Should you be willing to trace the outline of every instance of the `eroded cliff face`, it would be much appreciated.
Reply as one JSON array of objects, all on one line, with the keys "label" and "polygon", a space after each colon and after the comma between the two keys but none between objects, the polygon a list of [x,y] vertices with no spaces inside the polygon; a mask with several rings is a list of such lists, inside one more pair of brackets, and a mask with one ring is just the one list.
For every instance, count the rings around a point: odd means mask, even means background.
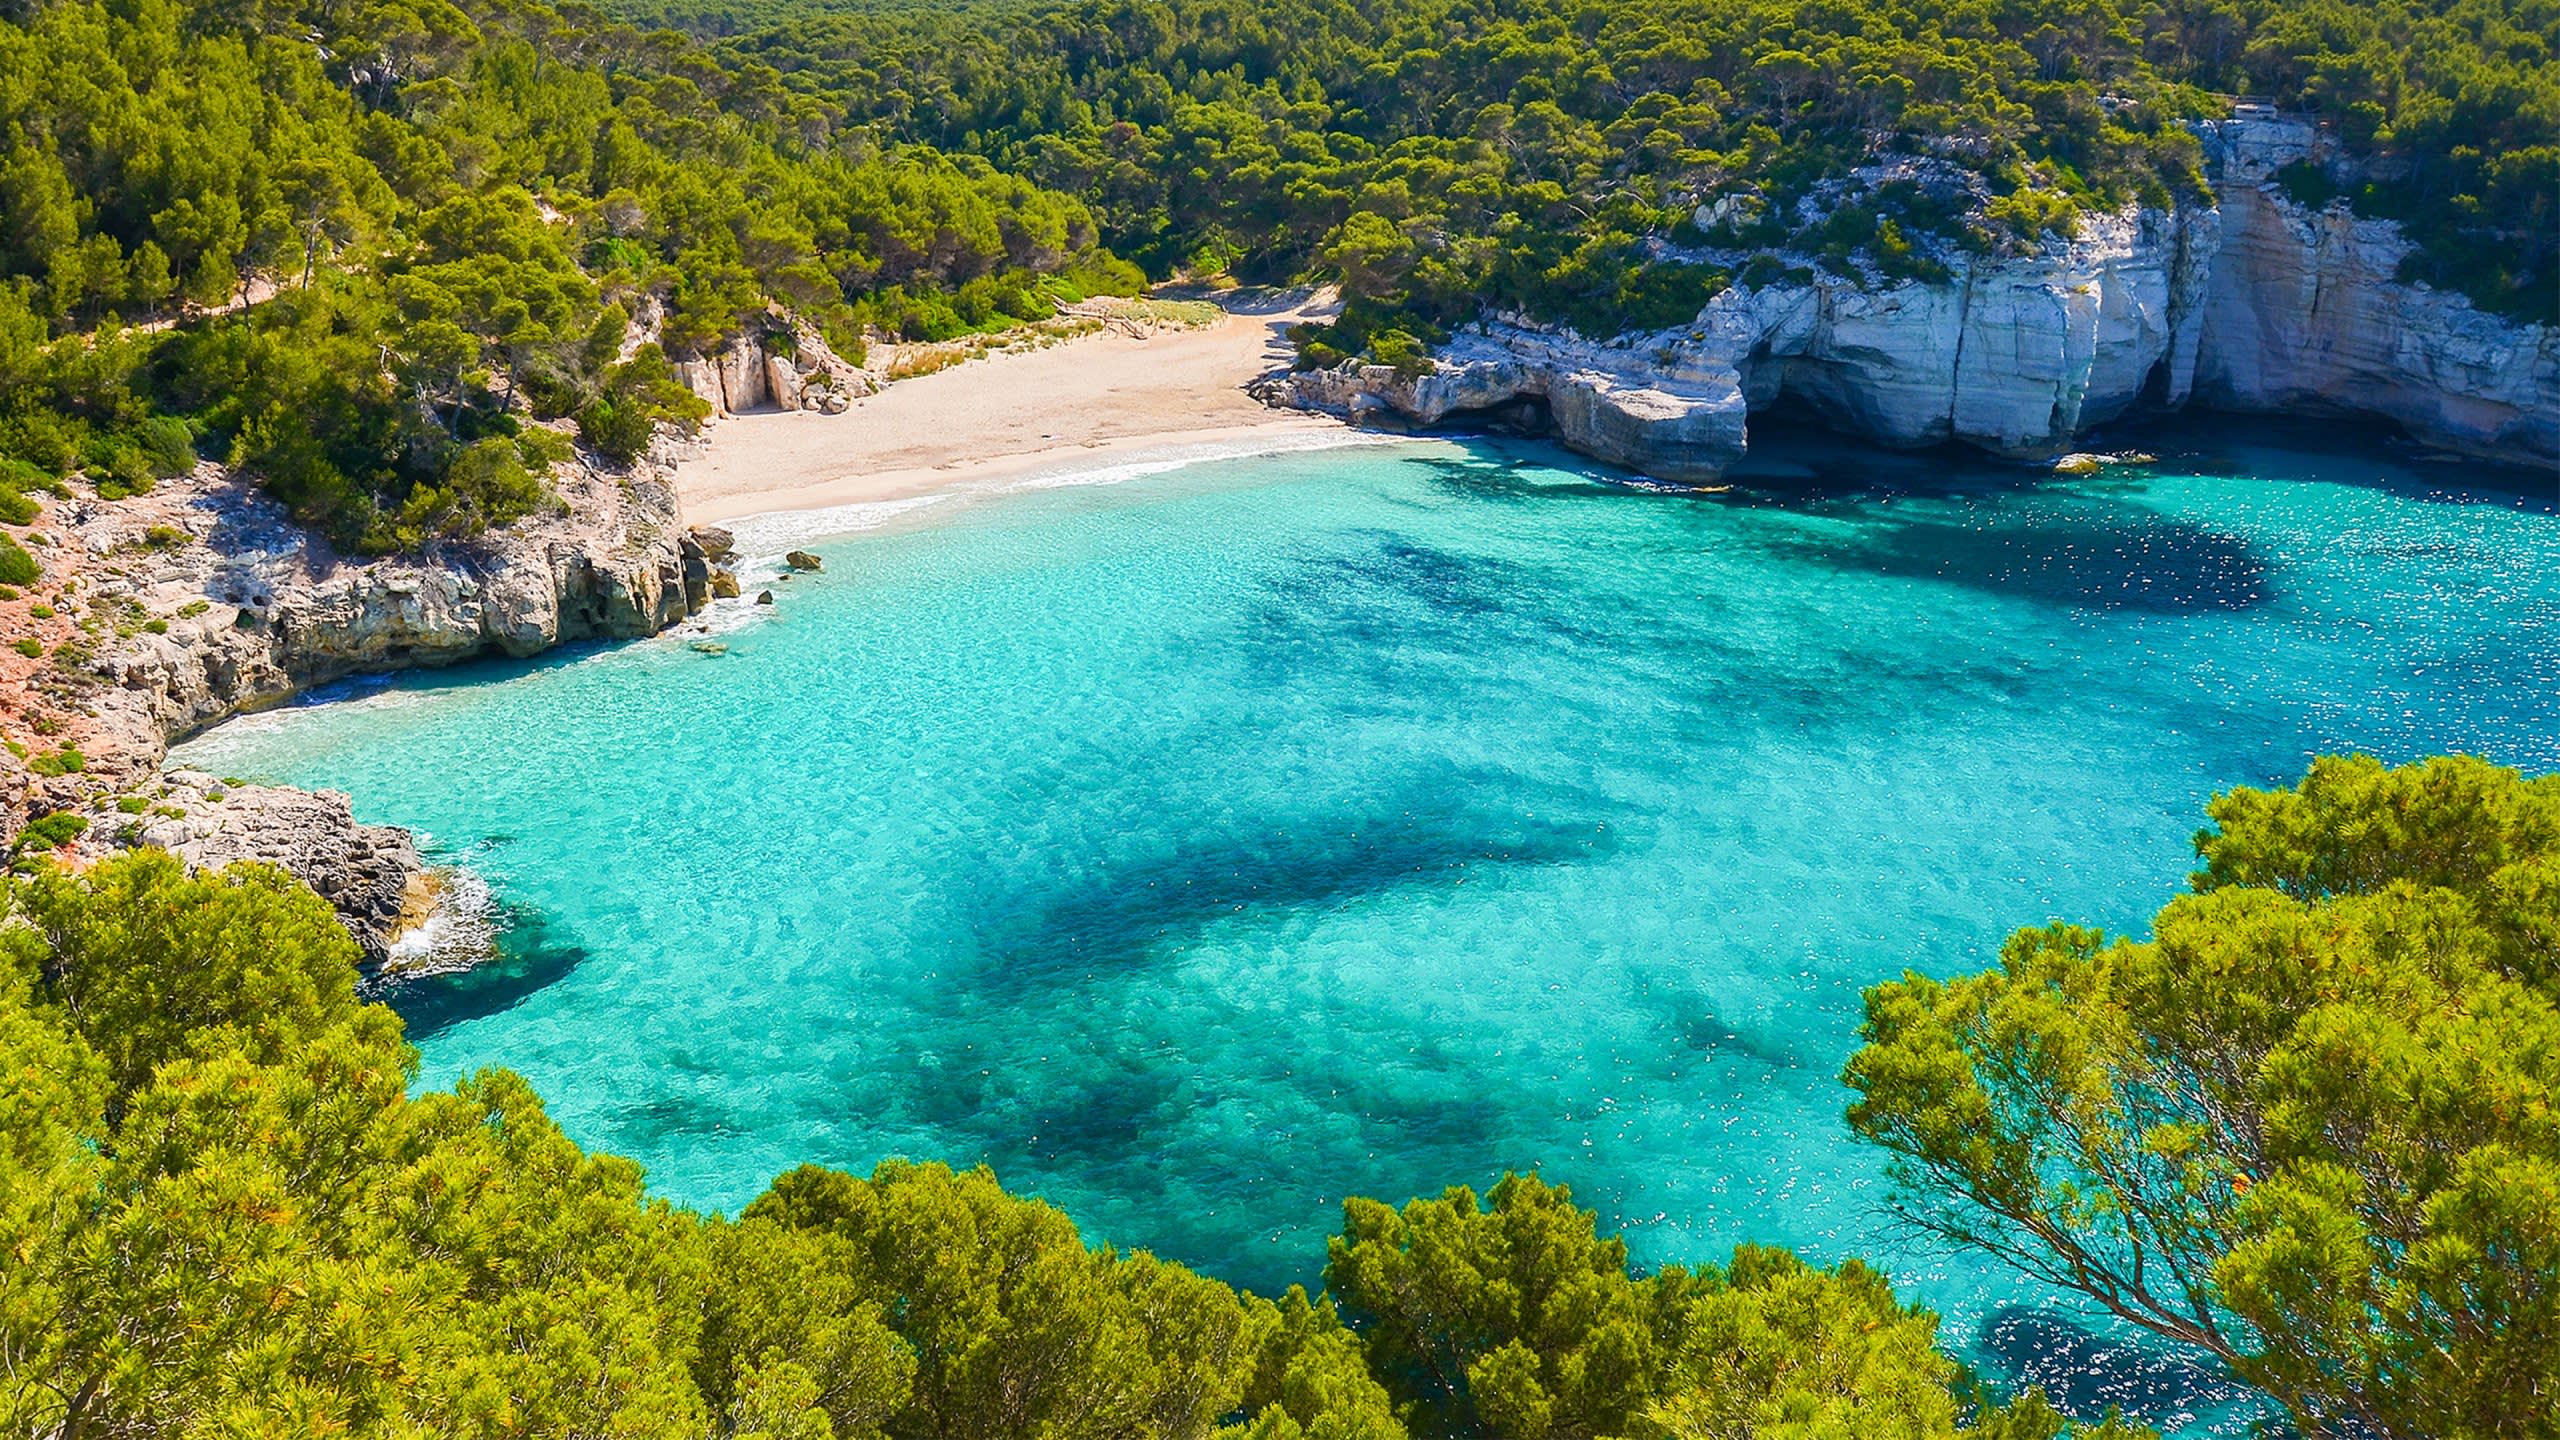
[{"label": "eroded cliff face", "polygon": [[85,658],[62,649],[21,682],[26,729],[79,753],[80,768],[43,773],[24,756],[0,756],[0,831],[47,813],[83,814],[88,824],[72,859],[128,845],[160,845],[201,866],[255,858],[282,864],[338,905],[370,957],[379,963],[430,889],[415,848],[395,830],[356,824],[345,797],[159,773],[170,742],[209,723],[345,676],[451,663],[487,654],[530,656],[565,641],[644,637],[676,623],[734,585],[724,585],[725,534],[682,528],[670,477],[654,465],[620,477],[569,467],[553,476],[563,509],[418,555],[362,560],[338,555],[243,479],[209,465],[142,496],[108,503],[78,497],[54,502],[40,521],[51,538],[46,577],[76,610]]},{"label": "eroded cliff face", "polygon": [[2475,310],[2464,297],[2395,280],[2410,245],[2391,222],[2358,219],[2339,206],[2314,213],[2288,201],[2271,181],[2278,167],[2316,155],[2317,139],[2308,126],[2277,121],[2225,127],[2213,137],[2220,184],[2221,239],[2197,321],[2200,343],[2194,390],[2199,404],[2248,411],[2342,411],[2387,417],[2434,445],[2495,458],[2549,465],[2560,455],[2560,324],[2521,325]]},{"label": "eroded cliff face", "polygon": [[1792,399],[1844,430],[1891,446],[1914,447],[1955,440],[2022,460],[2060,455],[2081,431],[2140,405],[2381,415],[2439,446],[2517,463],[2550,464],[2560,453],[2560,327],[2516,324],[2475,310],[2467,299],[2395,278],[2406,245],[2393,225],[2294,206],[2272,182],[2279,167],[2314,154],[2321,138],[2304,122],[2259,118],[2211,127],[2208,153],[2219,202],[2086,218],[2077,236],[2024,258],[1960,262],[1947,281],[1868,287],[1833,277],[1725,291],[1689,327],[1600,343],[1507,317],[1455,336],[1429,374],[1403,375],[1381,365],[1271,377],[1259,390],[1272,403],[1429,424],[1455,413],[1542,402],[1564,442],[1596,457],[1673,480],[1711,480],[1745,454],[1749,414]]},{"label": "eroded cliff face", "polygon": [[813,330],[802,327],[791,332],[787,348],[777,336],[758,332],[731,338],[715,354],[673,361],[678,378],[719,417],[765,410],[809,410],[832,414],[843,412],[853,401],[875,392],[877,384],[869,373],[837,356]]},{"label": "eroded cliff face", "polygon": [[229,714],[347,675],[452,663],[486,654],[531,656],[564,641],[651,635],[689,614],[705,596],[687,591],[688,554],[672,487],[655,473],[619,478],[581,472],[557,478],[567,510],[415,555],[359,562],[337,555],[243,482],[216,473],[189,484],[168,514],[196,543],[156,548],[146,542],[150,517],[126,501],[70,516],[76,541],[94,555],[127,558],[93,593],[158,611],[166,601],[209,606],[192,617],[172,619],[167,633],[130,636],[102,654],[93,666],[164,743]]}]

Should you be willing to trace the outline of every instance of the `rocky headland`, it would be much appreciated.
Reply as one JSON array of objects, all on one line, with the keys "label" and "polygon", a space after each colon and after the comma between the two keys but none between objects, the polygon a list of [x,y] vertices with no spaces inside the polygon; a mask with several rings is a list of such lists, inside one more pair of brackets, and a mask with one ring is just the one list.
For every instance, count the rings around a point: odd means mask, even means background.
[{"label": "rocky headland", "polygon": [[[1515,317],[1494,317],[1455,336],[1426,371],[1357,365],[1269,376],[1256,389],[1266,401],[1374,423],[1436,424],[1455,416],[1531,409],[1570,448],[1666,479],[1712,480],[1743,458],[1751,415],[1790,401],[1846,433],[1898,448],[1958,441],[2018,460],[2052,460],[2089,427],[2141,408],[2364,415],[2394,421],[2427,445],[2514,464],[2560,465],[2560,324],[2520,324],[2476,309],[2468,298],[2398,278],[2409,245],[2395,224],[2294,203],[2277,180],[2288,165],[2346,166],[2327,135],[2306,120],[2259,113],[2201,127],[2214,198],[2084,218],[2077,234],[2004,259],[1946,255],[1947,278],[1922,282],[1825,273],[1801,256],[1783,278],[1726,289],[1689,326],[1598,341]],[[1870,182],[1927,175],[1928,160],[1877,166]]]},{"label": "rocky headland", "polygon": [[[2008,257],[1946,256],[1947,278],[1922,282],[1824,273],[1809,262],[1719,294],[1689,326],[1602,341],[1500,315],[1456,335],[1424,369],[1273,370],[1248,387],[1267,404],[1386,424],[1430,425],[1470,414],[1523,414],[1589,455],[1672,480],[1710,480],[1745,456],[1751,416],[1790,402],[1855,436],[1902,448],[1958,441],[2019,460],[2054,461],[2090,426],[2143,408],[2369,415],[2395,421],[2427,444],[2507,462],[2560,465],[2560,326],[2516,323],[2398,275],[2409,246],[2393,224],[2294,203],[2277,177],[2289,166],[2345,164],[2312,124],[2255,114],[2203,128],[2213,199],[2084,218],[2076,236]],[[407,834],[356,822],[346,798],[162,770],[170,744],[217,721],[349,676],[540,652],[563,642],[648,637],[737,592],[726,533],[683,523],[673,473],[706,447],[671,436],[628,474],[572,462],[552,475],[559,506],[503,530],[373,560],[335,553],[242,477],[210,464],[142,495],[106,502],[75,484],[25,533],[46,574],[23,594],[0,589],[0,619],[20,641],[0,655],[0,841],[81,859],[123,846],[159,845],[202,867],[255,858],[283,864],[335,902],[377,968],[436,906],[438,883]],[[756,411],[841,412],[879,388],[882,376],[841,360],[816,335],[778,315],[762,330],[675,365],[715,418]],[[1870,182],[1928,174],[1927,156],[1881,164]],[[844,440],[823,442],[830,475],[845,470]],[[1239,355],[1262,347],[1249,322]]]},{"label": "rocky headland", "polygon": [[619,476],[572,464],[554,473],[555,510],[471,539],[440,543],[419,554],[366,559],[336,553],[246,480],[209,464],[140,496],[106,502],[81,492],[51,502],[34,527],[45,572],[42,590],[5,601],[13,629],[34,643],[0,657],[10,745],[0,757],[0,824],[14,842],[60,849],[73,859],[128,845],[159,845],[200,866],[255,858],[284,865],[338,905],[371,960],[380,963],[403,932],[423,920],[436,888],[411,839],[395,829],[357,824],[344,797],[161,771],[169,744],[212,723],[347,676],[453,663],[485,655],[530,656],[566,641],[651,636],[735,589],[725,532],[685,528],[666,464],[650,462]]}]

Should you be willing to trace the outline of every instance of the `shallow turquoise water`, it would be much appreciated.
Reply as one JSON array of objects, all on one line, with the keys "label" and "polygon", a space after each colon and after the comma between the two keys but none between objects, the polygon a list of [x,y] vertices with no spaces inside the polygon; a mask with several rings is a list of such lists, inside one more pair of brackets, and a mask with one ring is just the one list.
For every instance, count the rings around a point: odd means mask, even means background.
[{"label": "shallow turquoise water", "polygon": [[2227,436],[2154,474],[2040,483],[1948,461],[1809,452],[1815,473],[1706,497],[1615,483],[1521,446],[1407,445],[1222,462],[1126,482],[1019,493],[817,544],[829,563],[709,656],[677,637],[527,665],[473,667],[222,728],[184,757],[212,770],[348,789],[364,817],[419,827],[489,880],[515,918],[513,969],[407,994],[430,1085],[500,1063],[527,1074],[581,1141],[639,1157],[665,1195],[730,1208],[803,1159],[863,1169],[887,1154],[987,1163],[1104,1236],[1266,1288],[1313,1277],[1345,1193],[1401,1197],[1536,1164],[1626,1230],[1640,1260],[1713,1259],[1744,1237],[1879,1258],[1984,1360],[2178,1419],[2217,1408],[2200,1376],[2113,1351],[1996,1274],[1915,1251],[1877,1224],[1878,1167],[1839,1120],[1862,987],[1910,965],[1942,973],[1986,965],[2010,928],[2056,916],[2135,928],[2181,884],[2208,793],[2294,775],[2312,753],[2476,751],[2536,770],[2560,768],[2560,522],[2548,497],[2444,489],[2465,473],[2252,446]]}]

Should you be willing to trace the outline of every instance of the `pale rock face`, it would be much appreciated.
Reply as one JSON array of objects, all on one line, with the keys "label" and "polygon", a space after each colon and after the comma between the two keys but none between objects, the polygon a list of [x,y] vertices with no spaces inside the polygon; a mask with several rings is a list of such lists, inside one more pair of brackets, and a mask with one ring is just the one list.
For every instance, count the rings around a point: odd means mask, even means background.
[{"label": "pale rock face", "polygon": [[766,358],[760,343],[740,342],[721,353],[716,359],[723,395],[722,407],[725,413],[734,414],[765,408],[772,403],[768,386]]},{"label": "pale rock face", "polygon": [[802,409],[804,392],[800,375],[792,360],[785,356],[768,354],[764,361],[767,394],[774,405],[785,410]]},{"label": "pale rock face", "polygon": [[869,394],[874,386],[867,375],[835,354],[815,331],[802,328],[793,335],[795,355],[778,354],[759,333],[735,338],[709,357],[674,360],[677,377],[690,391],[710,405],[715,418],[768,409],[842,412],[853,399]]},{"label": "pale rock face", "polygon": [[2547,464],[2560,452],[2560,331],[2477,312],[2465,299],[2396,280],[2405,244],[2391,224],[2301,212],[2273,187],[2275,170],[2316,153],[2321,139],[2307,123],[2259,118],[2211,127],[2209,150],[2221,203],[2085,217],[2078,235],[2030,256],[1967,264],[1945,282],[1866,289],[1834,277],[1721,293],[1689,327],[1601,343],[1511,319],[1493,321],[1445,346],[1435,373],[1408,380],[1383,367],[1269,378],[1256,391],[1270,401],[1355,415],[1392,413],[1427,425],[1452,413],[1543,400],[1561,439],[1585,453],[1672,480],[1711,479],[1745,453],[1749,412],[1792,398],[1839,428],[1891,446],[1919,447],[1956,439],[2006,457],[2047,460],[2069,450],[2079,432],[2143,404],[2247,410],[2338,411],[2391,417],[2431,443],[2502,459]]},{"label": "pale rock face", "polygon": [[402,931],[426,917],[434,896],[428,868],[410,835],[399,828],[358,823],[346,793],[263,786],[230,786],[203,772],[177,771],[164,776],[151,795],[153,809],[133,818],[104,807],[91,815],[93,832],[129,826],[134,843],[167,850],[193,870],[218,870],[242,861],[277,865],[290,872],[336,906],[370,966],[381,966]]},{"label": "pale rock face", "polygon": [[2255,411],[2330,410],[2383,415],[2438,445],[2497,456],[2549,460],[2560,453],[2560,334],[2550,325],[2522,326],[2476,310],[2465,298],[2395,278],[2410,245],[2390,222],[2357,219],[2339,207],[2312,214],[2288,202],[2268,181],[2274,170],[2309,151],[2284,122],[2262,122],[2223,139],[2222,249],[2203,310],[2198,396],[2218,408]]},{"label": "pale rock face", "polygon": [[[267,787],[222,787],[201,776],[157,774],[169,741],[227,716],[350,674],[442,665],[489,653],[526,657],[566,640],[645,637],[681,620],[710,597],[712,550],[730,547],[715,531],[696,536],[678,526],[676,497],[664,474],[645,471],[621,478],[565,470],[552,477],[569,509],[415,555],[363,561],[337,555],[244,480],[209,465],[134,502],[71,502],[59,513],[72,541],[108,566],[93,585],[100,600],[127,600],[164,620],[166,633],[138,632],[111,642],[91,661],[77,743],[90,761],[84,774],[23,781],[13,812],[88,809],[94,845],[157,844],[204,868],[252,858],[281,863],[333,901],[376,963],[405,926],[423,918],[425,868],[404,834],[355,823],[344,796]],[[142,789],[179,814],[126,815],[109,804],[118,794]],[[195,538],[177,547],[143,543],[151,523],[173,523]]]},{"label": "pale rock face", "polygon": [[[351,674],[449,663],[489,653],[528,657],[564,640],[650,635],[688,614],[684,550],[672,487],[656,475],[554,477],[572,513],[532,518],[471,541],[443,544],[420,556],[361,561],[336,556],[243,481],[215,472],[165,484],[156,501],[184,507],[206,540],[155,555],[151,571],[120,583],[157,612],[194,600],[207,608],[171,621],[167,634],[136,634],[101,652],[92,668],[111,685],[97,719],[130,739],[141,763],[153,769],[166,742],[234,712]],[[98,506],[74,531],[100,552],[130,553],[136,520],[125,506]]]},{"label": "pale rock face", "polygon": [[725,401],[725,390],[718,366],[712,360],[693,358],[673,360],[673,367],[679,380],[696,396],[710,405],[713,416],[720,416],[728,413]]}]

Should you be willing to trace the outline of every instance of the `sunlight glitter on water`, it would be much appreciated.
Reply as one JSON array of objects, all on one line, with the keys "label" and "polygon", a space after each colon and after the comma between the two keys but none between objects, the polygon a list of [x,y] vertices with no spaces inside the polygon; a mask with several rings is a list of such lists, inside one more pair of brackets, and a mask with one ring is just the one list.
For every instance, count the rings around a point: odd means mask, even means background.
[{"label": "sunlight glitter on water", "polygon": [[1265,1289],[1314,1277],[1344,1194],[1405,1197],[1537,1164],[1627,1232],[1639,1261],[1713,1260],[1744,1238],[1875,1258],[1988,1366],[2182,1423],[2221,1405],[2211,1378],[2110,1340],[2036,1292],[1970,1262],[1914,1251],[1879,1225],[1880,1168],[1840,1120],[1863,987],[1911,966],[1943,974],[1988,964],[2009,929],[2058,917],[2135,929],[2179,887],[2211,792],[2294,776],[2312,753],[2475,751],[2538,771],[2560,768],[2560,522],[2547,498],[2452,490],[2375,460],[2214,441],[2223,454],[2067,482],[1924,457],[1812,456],[1806,477],[1711,497],[1624,485],[1530,446],[1429,444],[1217,461],[1098,487],[1043,488],[811,543],[828,562],[712,657],[676,637],[526,665],[479,665],[213,732],[186,759],[219,771],[349,790],[364,818],[421,827],[484,875],[512,921],[505,965],[404,998],[432,1085],[493,1063],[525,1072],[582,1142],[638,1157],[670,1198],[732,1208],[803,1159],[862,1169],[889,1154],[985,1163],[1108,1237]]}]

